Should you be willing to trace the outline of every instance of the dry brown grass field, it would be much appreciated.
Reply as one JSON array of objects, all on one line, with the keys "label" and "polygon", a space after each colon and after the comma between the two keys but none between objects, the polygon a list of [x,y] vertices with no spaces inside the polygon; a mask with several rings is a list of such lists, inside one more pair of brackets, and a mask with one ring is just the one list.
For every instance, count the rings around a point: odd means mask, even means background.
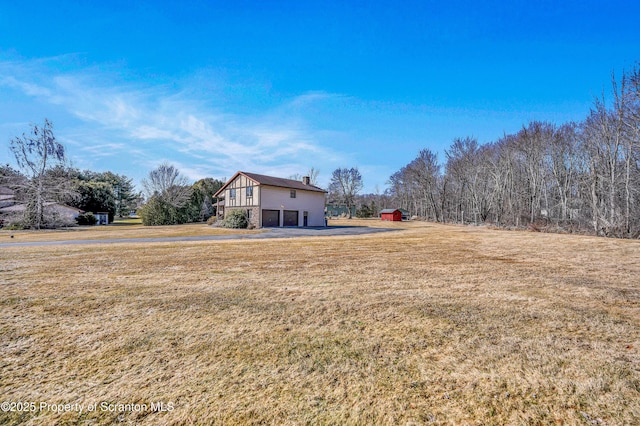
[{"label": "dry brown grass field", "polygon": [[[474,425],[533,424],[637,424],[640,420],[640,242],[589,237],[494,230],[410,222],[395,225],[400,231],[360,236],[252,240],[0,248],[0,401],[34,404],[34,411],[0,411],[0,424],[31,425],[86,424],[198,425],[203,424],[464,424]],[[380,222],[348,222],[380,226]],[[79,404],[65,407],[39,404]]]},{"label": "dry brown grass field", "polygon": [[32,230],[0,230],[0,243],[32,242],[41,241],[82,240],[129,239],[151,237],[178,237],[202,235],[226,235],[232,233],[240,233],[247,234],[263,232],[259,230],[234,230],[214,227],[201,223],[196,223],[177,226],[156,226],[152,227],[144,226],[138,221],[126,221],[122,220],[108,226],[87,226],[62,229],[36,231]]}]

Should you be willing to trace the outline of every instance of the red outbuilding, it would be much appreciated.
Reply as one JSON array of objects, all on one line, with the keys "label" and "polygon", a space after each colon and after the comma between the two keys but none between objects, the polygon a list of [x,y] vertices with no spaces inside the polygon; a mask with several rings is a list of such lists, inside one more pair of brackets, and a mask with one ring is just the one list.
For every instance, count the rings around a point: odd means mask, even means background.
[{"label": "red outbuilding", "polygon": [[398,209],[384,209],[380,211],[381,216],[381,220],[386,221],[401,221],[402,219],[402,211]]}]

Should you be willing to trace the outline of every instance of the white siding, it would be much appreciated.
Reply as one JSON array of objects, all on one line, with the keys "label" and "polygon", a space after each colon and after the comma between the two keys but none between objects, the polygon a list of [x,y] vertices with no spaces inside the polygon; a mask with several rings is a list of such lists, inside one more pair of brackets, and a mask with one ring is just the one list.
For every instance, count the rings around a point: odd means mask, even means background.
[{"label": "white siding", "polygon": [[280,210],[280,226],[284,216],[284,210],[298,210],[298,225],[303,227],[303,215],[306,210],[308,213],[308,226],[325,226],[324,212],[325,200],[325,193],[319,192],[296,189],[296,198],[290,198],[290,188],[285,188],[266,186],[261,186],[261,209],[276,210]]}]

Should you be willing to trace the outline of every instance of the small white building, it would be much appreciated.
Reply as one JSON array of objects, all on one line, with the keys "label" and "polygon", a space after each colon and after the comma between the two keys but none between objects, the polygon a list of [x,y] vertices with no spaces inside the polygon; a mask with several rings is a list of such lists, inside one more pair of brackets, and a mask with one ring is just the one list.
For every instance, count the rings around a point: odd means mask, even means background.
[{"label": "small white building", "polygon": [[224,215],[236,209],[244,210],[250,223],[257,227],[281,227],[285,226],[298,227],[309,227],[325,226],[325,217],[324,213],[326,190],[310,184],[308,177],[304,177],[302,181],[274,177],[239,171],[213,196],[224,199]]},{"label": "small white building", "polygon": [[96,225],[108,225],[109,223],[109,216],[108,212],[96,212],[98,213],[94,213],[94,215],[96,219]]}]

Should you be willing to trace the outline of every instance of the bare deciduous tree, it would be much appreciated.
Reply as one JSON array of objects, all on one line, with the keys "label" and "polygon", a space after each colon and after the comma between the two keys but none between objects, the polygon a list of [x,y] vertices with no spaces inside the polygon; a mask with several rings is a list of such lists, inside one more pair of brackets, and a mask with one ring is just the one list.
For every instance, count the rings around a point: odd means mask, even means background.
[{"label": "bare deciduous tree", "polygon": [[357,167],[355,168],[339,168],[333,171],[331,182],[330,181],[329,190],[332,195],[340,199],[346,206],[349,212],[349,218],[352,218],[352,208],[355,204],[355,197],[363,189],[363,184],[362,177]]},{"label": "bare deciduous tree", "polygon": [[176,208],[180,208],[184,206],[190,198],[192,190],[186,177],[182,176],[177,168],[165,162],[150,172],[147,179],[143,179],[142,183],[145,191],[147,198],[157,197],[169,205]]},{"label": "bare deciduous tree", "polygon": [[481,145],[473,138],[455,139],[446,153],[447,160],[443,174],[434,157],[426,150],[390,177],[388,194],[395,206],[405,208],[414,214],[433,220],[467,222],[471,220],[520,227],[556,226],[571,230],[589,230],[599,235],[635,238],[640,237],[640,67],[625,73],[620,80],[612,79],[611,99],[607,101],[604,95],[596,100],[588,117],[581,124],[570,123],[557,126],[551,123],[532,121],[515,134],[508,134],[496,141]]},{"label": "bare deciduous tree", "polygon": [[57,141],[53,133],[53,124],[46,118],[42,126],[33,125],[29,134],[25,133],[20,137],[14,137],[10,142],[10,149],[14,155],[18,166],[26,178],[16,185],[25,198],[25,206],[24,225],[37,229],[43,227],[47,221],[45,214],[45,203],[61,197],[70,190],[64,146]]},{"label": "bare deciduous tree", "polygon": [[307,175],[310,179],[310,184],[316,186],[318,186],[318,178],[320,171],[314,167],[311,167],[307,173]]},{"label": "bare deciduous tree", "polygon": [[[308,171],[306,175],[303,176],[310,177],[309,178],[309,182],[311,185],[318,186],[318,178],[320,171],[314,167],[311,167]],[[304,177],[298,173],[292,175],[291,176],[290,174],[289,179],[298,181],[302,180],[302,178]]]}]

